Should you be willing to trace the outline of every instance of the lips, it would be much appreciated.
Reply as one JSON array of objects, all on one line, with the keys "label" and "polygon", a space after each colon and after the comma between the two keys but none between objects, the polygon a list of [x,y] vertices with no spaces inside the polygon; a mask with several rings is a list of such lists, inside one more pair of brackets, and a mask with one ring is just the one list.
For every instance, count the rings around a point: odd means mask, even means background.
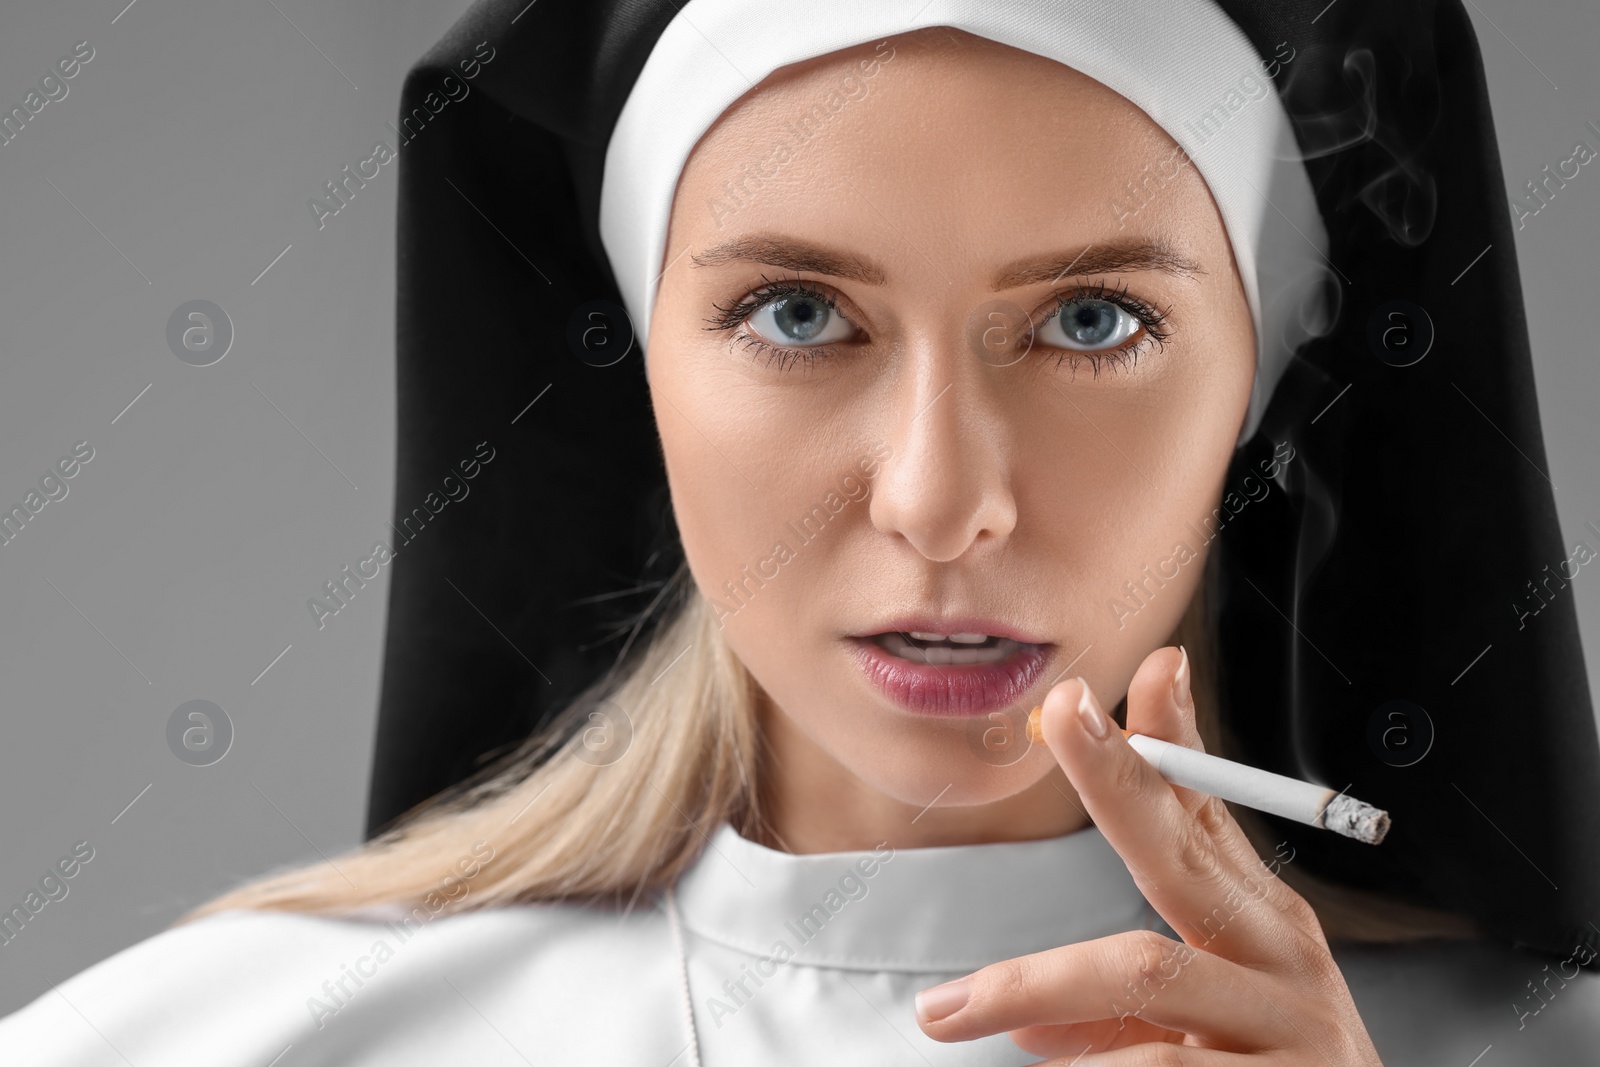
[{"label": "lips", "polygon": [[[941,716],[974,716],[1017,704],[1040,679],[1056,646],[1047,642],[1029,639],[1021,631],[990,619],[935,620],[923,618],[902,620],[904,629],[866,636],[851,636],[845,641],[868,679],[899,706],[917,713]],[[914,633],[920,638],[960,637],[964,640],[918,641],[909,636]],[[979,644],[973,637],[997,638]]]}]

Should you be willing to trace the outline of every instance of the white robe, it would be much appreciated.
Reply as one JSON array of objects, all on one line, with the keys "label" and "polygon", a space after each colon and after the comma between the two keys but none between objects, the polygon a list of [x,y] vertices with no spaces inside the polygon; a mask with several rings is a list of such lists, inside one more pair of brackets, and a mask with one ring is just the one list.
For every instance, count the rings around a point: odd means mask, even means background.
[{"label": "white robe", "polygon": [[[1094,827],[1052,840],[793,856],[749,842],[723,822],[675,890],[697,1041],[692,1051],[677,944],[664,898],[645,897],[630,911],[558,902],[430,917],[425,908],[405,922],[232,911],[162,932],[86,969],[0,1021],[0,1063],[38,1067],[433,1067],[437,1064],[668,1067],[723,1067],[782,1064],[883,1065],[897,1063],[1015,1067],[1039,1061],[1001,1034],[947,1045],[924,1036],[913,1017],[915,992],[1002,959],[1145,926],[1172,933],[1143,900],[1117,853]],[[1385,1065],[1600,1064],[1600,975],[1496,944],[1460,943],[1431,948],[1335,948],[1337,958]]]}]

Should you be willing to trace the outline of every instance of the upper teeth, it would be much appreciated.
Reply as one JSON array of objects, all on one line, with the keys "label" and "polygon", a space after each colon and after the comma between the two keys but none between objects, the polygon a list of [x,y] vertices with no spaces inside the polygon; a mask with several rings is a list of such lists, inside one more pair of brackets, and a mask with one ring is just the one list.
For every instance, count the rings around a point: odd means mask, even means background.
[{"label": "upper teeth", "polygon": [[[1013,656],[1021,646],[1018,642],[1004,638],[989,638],[984,635],[971,634],[951,635],[950,643],[942,643],[942,635],[920,632],[896,633],[877,634],[873,641],[894,656],[914,662],[936,666],[1002,662]],[[959,642],[966,647],[956,647],[957,639],[967,639]]]},{"label": "upper teeth", "polygon": [[980,644],[990,639],[988,635],[976,633],[960,633],[947,635],[929,632],[909,631],[908,634],[911,638],[922,641],[931,641],[948,640],[956,643],[969,644]]}]

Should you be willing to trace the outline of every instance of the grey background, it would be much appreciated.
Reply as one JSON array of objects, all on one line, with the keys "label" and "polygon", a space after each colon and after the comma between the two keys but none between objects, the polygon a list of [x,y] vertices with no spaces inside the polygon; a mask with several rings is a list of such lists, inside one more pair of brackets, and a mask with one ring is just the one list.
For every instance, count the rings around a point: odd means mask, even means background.
[{"label": "grey background", "polygon": [[[82,39],[96,54],[0,155],[0,504],[10,507],[82,439],[96,454],[0,556],[0,675],[5,681],[0,751],[0,910],[9,910],[81,839],[95,856],[0,955],[0,1015],[91,964],[162,929],[183,911],[255,874],[360,842],[381,658],[387,569],[319,632],[305,601],[388,534],[394,450],[393,286],[397,167],[388,164],[319,232],[305,201],[386,140],[406,68],[442,34],[468,2],[217,0],[74,1],[0,13],[0,105],[9,110]],[[1586,167],[1517,237],[1552,478],[1568,548],[1600,514],[1600,376],[1591,329],[1600,263],[1600,162]],[[1485,55],[1509,193],[1564,158],[1600,117],[1600,7],[1584,0],[1467,0]],[[166,346],[168,315],[190,299],[214,300],[231,316],[237,336],[227,357],[205,369],[183,364]],[[200,698],[222,706],[236,730],[232,750],[212,767],[187,766],[167,748],[166,725],[175,707]],[[1566,592],[1578,601],[1590,679],[1600,677],[1600,584],[1586,567]]]}]

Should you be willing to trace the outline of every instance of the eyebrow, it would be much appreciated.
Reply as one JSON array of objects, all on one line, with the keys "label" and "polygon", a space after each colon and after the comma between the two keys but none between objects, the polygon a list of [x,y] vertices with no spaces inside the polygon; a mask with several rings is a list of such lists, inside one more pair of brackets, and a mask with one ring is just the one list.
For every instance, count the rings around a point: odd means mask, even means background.
[{"label": "eyebrow", "polygon": [[1045,281],[1053,282],[1071,270],[1077,275],[1125,272],[1154,271],[1183,279],[1206,273],[1198,264],[1162,240],[1139,240],[1087,246],[1070,255],[1063,254],[1015,262],[1000,270],[991,283],[993,289],[1002,290]]},{"label": "eyebrow", "polygon": [[[1157,271],[1176,277],[1191,277],[1207,273],[1195,262],[1162,240],[1133,240],[1086,246],[1078,250],[1016,261],[998,270],[991,282],[991,289],[998,291],[1044,282],[1054,282],[1071,271],[1077,276],[1132,271]],[[697,268],[732,261],[755,262],[796,271],[806,271],[854,280],[871,285],[883,285],[887,279],[886,271],[869,260],[835,251],[797,238],[760,234],[731,239],[689,257]]]},{"label": "eyebrow", "polygon": [[850,279],[873,285],[883,285],[888,278],[882,268],[853,256],[836,253],[826,248],[795,238],[767,235],[754,235],[726,241],[690,257],[695,266],[702,267],[730,261],[750,261],[797,271],[807,271]]}]

